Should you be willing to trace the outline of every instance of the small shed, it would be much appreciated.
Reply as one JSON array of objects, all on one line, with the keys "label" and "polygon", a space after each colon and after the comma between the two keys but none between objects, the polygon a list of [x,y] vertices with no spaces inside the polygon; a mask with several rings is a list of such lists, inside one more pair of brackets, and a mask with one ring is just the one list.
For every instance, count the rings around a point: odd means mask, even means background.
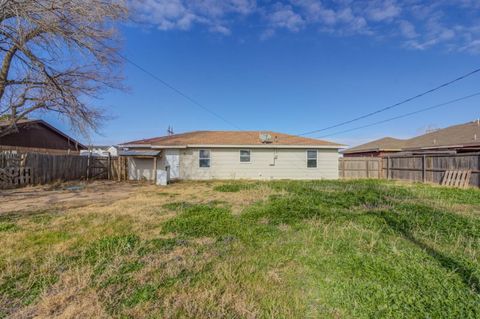
[{"label": "small shed", "polygon": [[[118,154],[122,157],[127,157],[128,167],[128,180],[144,180],[151,181],[157,184],[157,177],[159,169],[158,164],[161,157],[161,151],[143,150],[120,150]],[[164,168],[160,168],[160,170],[164,171]]]}]

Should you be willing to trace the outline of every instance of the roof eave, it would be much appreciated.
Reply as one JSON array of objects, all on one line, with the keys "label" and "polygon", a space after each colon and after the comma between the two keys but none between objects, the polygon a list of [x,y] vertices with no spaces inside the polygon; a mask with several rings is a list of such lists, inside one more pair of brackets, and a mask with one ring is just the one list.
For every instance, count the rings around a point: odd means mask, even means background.
[{"label": "roof eave", "polygon": [[311,145],[307,144],[303,145],[293,144],[294,145],[284,144],[275,144],[271,143],[269,144],[188,144],[187,147],[190,148],[203,148],[201,147],[208,148],[309,148],[332,149],[339,149],[345,146],[343,145]]},{"label": "roof eave", "polygon": [[372,149],[354,150],[348,150],[341,151],[341,153],[346,154],[364,153],[369,152],[399,152],[403,150],[401,149],[382,148],[376,148]]},{"label": "roof eave", "polygon": [[464,148],[480,146],[480,143],[471,143],[470,144],[466,144],[446,145],[441,145],[422,147],[414,147],[404,148],[403,150],[407,151],[418,150],[438,149],[449,148]]},{"label": "roof eave", "polygon": [[346,147],[340,144],[326,145],[304,145],[272,144],[198,144],[176,145],[163,145],[141,144],[120,144],[119,147],[132,148],[140,148],[163,149],[169,149],[202,148],[265,148],[307,148],[330,149],[338,149]]}]

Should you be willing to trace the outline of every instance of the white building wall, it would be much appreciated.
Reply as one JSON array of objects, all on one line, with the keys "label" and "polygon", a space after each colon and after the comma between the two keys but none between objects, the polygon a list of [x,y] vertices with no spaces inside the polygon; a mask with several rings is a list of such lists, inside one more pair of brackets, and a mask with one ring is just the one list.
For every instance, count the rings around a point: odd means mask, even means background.
[{"label": "white building wall", "polygon": [[[145,180],[154,181],[154,158],[136,158],[128,157],[128,174],[129,180]],[[157,163],[158,165],[158,160]]]},{"label": "white building wall", "polygon": [[170,179],[174,180],[180,178],[180,150],[178,149],[164,149],[161,153],[161,160],[160,158],[158,169],[164,170],[166,166],[170,166]]},{"label": "white building wall", "polygon": [[199,168],[199,148],[189,148],[180,151],[180,179],[193,180],[220,179],[338,179],[338,149],[318,149],[317,164],[317,168],[307,168],[307,149],[278,149],[256,148],[250,149],[251,153],[251,163],[240,163],[240,149],[236,148],[210,148],[210,168]]}]

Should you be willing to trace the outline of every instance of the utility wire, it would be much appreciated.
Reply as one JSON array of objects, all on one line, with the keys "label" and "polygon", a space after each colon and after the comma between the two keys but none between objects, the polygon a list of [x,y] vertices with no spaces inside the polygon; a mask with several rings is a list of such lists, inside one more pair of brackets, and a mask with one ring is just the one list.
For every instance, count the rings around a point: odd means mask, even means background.
[{"label": "utility wire", "polygon": [[383,120],[372,123],[366,125],[360,126],[345,130],[336,132],[318,137],[318,138],[322,138],[345,133],[381,124],[395,120],[403,118],[434,109],[461,101],[475,97],[480,95],[480,92],[478,92],[473,94],[455,99],[450,101],[438,104],[418,110]]},{"label": "utility wire", "polygon": [[[126,56],[118,52],[114,52],[116,55],[128,63],[132,65],[152,78],[184,98],[193,104],[214,116],[233,127],[237,129],[242,130],[240,127],[225,118],[199,102],[182,91],[143,67]],[[55,15],[69,25],[80,32],[86,35],[86,33],[80,28],[74,24],[69,21],[67,17],[60,15],[54,11],[50,11]],[[102,42],[94,38],[90,38],[94,41],[105,48],[110,49],[109,47]],[[36,0],[32,0],[37,4],[43,8],[48,11],[49,9],[38,1]]]},{"label": "utility wire", "polygon": [[421,93],[397,103],[388,106],[371,112],[349,120],[345,121],[320,129],[306,132],[298,135],[302,136],[317,133],[328,130],[348,124],[377,114],[394,108],[411,101],[419,98],[448,86],[456,82],[460,81],[477,73],[480,72],[480,67],[459,77],[455,79],[440,85],[436,87]]}]

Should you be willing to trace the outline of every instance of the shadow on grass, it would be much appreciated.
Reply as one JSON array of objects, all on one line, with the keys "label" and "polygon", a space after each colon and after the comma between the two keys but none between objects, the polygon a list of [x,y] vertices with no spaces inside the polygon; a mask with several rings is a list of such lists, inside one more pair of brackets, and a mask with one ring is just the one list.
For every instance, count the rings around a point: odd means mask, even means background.
[{"label": "shadow on grass", "polygon": [[475,293],[480,294],[480,279],[475,275],[475,270],[461,262],[440,252],[421,241],[414,236],[409,229],[409,225],[404,221],[394,218],[391,213],[383,212],[378,213],[372,212],[370,214],[383,219],[390,229],[403,238],[407,240],[426,252],[431,257],[437,261],[444,269],[454,272],[460,276],[465,285],[474,291]]}]

